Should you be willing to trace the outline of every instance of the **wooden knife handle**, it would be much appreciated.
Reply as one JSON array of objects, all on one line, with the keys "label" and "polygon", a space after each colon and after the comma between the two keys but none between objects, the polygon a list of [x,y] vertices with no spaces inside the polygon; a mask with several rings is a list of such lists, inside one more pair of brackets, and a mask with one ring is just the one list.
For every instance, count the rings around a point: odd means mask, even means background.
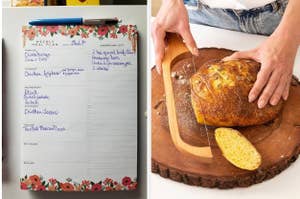
[{"label": "wooden knife handle", "polygon": [[175,104],[171,75],[171,63],[174,58],[178,55],[184,52],[188,51],[180,36],[176,34],[168,33],[167,36],[167,41],[168,45],[166,49],[165,56],[162,63],[163,78],[164,84],[168,117],[169,126],[172,140],[174,144],[179,151],[185,152],[199,157],[208,158],[213,158],[210,146],[200,147],[193,146],[183,141],[180,135],[179,131],[177,118]]}]

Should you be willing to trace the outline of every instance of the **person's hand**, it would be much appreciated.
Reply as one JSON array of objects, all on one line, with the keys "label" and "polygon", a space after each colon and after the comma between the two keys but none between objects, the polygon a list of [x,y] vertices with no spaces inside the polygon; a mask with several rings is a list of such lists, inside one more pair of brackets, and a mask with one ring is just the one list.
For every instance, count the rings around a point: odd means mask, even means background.
[{"label": "person's hand", "polygon": [[277,105],[281,98],[287,100],[289,93],[289,89],[292,76],[294,61],[298,46],[297,42],[295,42],[293,38],[288,38],[287,33],[282,34],[274,33],[264,42],[258,47],[252,50],[240,52],[237,52],[232,55],[223,59],[228,60],[243,58],[249,58],[261,63],[261,67],[256,80],[248,96],[249,102],[252,102],[258,98],[258,107],[263,108],[268,102],[272,105]]},{"label": "person's hand", "polygon": [[156,17],[152,24],[152,36],[154,44],[155,49],[156,63],[156,68],[158,73],[160,74],[162,69],[161,66],[165,51],[166,45],[165,40],[166,32],[171,32],[180,34],[184,41],[187,47],[192,54],[198,56],[198,49],[195,42],[190,30],[189,23],[188,14],[186,9],[183,3],[183,0],[164,0]]}]

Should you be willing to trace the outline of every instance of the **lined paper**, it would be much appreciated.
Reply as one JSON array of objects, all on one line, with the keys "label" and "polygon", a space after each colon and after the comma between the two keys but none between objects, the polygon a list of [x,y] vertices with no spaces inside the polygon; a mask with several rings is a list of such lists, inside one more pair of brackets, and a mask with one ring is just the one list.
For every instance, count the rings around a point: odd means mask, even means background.
[{"label": "lined paper", "polygon": [[24,107],[22,130],[22,176],[40,175],[45,179],[54,178],[62,182],[72,178],[72,182],[79,183],[83,180],[98,181],[108,178],[121,182],[124,176],[129,176],[132,180],[136,178],[137,168],[137,54],[132,42],[126,34],[121,34],[116,38],[107,37],[100,39],[98,34],[91,33],[88,37],[64,35],[58,30],[63,29],[61,25],[55,34],[37,35],[31,40],[25,34],[24,51],[24,59],[22,67],[24,71],[23,81]]}]

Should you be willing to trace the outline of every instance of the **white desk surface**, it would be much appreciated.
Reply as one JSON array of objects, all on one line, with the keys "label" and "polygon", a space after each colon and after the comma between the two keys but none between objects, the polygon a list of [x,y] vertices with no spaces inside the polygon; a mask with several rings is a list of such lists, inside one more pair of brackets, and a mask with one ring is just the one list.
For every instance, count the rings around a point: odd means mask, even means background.
[{"label": "white desk surface", "polygon": [[[246,188],[238,188],[226,190],[213,189],[191,186],[187,185],[163,178],[156,174],[151,173],[149,178],[150,184],[150,199],[166,198],[179,199],[183,198],[190,199],[262,199],[260,198],[266,199],[299,198],[300,191],[299,187],[300,183],[300,158],[288,168],[280,174],[269,180],[259,184]],[[191,24],[191,31],[197,43],[198,47],[220,47],[237,50],[247,50],[255,47],[266,38],[266,37],[230,31],[199,25]],[[295,62],[294,73],[300,78],[300,51],[298,50],[296,61]],[[151,68],[154,64],[154,54],[152,42],[150,42],[150,60]]]},{"label": "white desk surface", "polygon": [[[143,113],[146,109],[146,80],[147,40],[146,6],[91,6],[89,7],[52,7],[30,8],[3,8],[3,29],[3,41],[4,47],[3,62],[3,77],[4,81],[3,92],[3,126],[3,153],[4,157],[3,164],[3,199],[20,199],[39,198],[48,199],[52,198],[77,199],[81,198],[122,199],[146,199],[146,186],[147,182],[146,169],[146,153],[147,149],[146,126],[146,120]],[[18,106],[18,100],[13,97],[19,92],[14,73],[21,66],[19,53],[21,44],[21,26],[27,24],[30,19],[41,18],[67,17],[106,18],[117,17],[123,20],[124,23],[136,24],[139,31],[139,61],[138,65],[139,69],[139,112],[138,116],[140,122],[138,131],[139,141],[138,167],[139,187],[136,191],[120,192],[67,193],[21,191],[19,183],[20,165],[20,136],[19,127],[17,122],[20,116],[12,114],[15,106]]]}]

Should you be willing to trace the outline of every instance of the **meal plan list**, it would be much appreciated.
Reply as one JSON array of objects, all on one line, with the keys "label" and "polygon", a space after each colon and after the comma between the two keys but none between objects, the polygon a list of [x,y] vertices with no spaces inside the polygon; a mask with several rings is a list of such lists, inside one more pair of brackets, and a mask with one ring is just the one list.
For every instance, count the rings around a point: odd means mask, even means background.
[{"label": "meal plan list", "polygon": [[136,188],[137,166],[137,35],[136,26],[118,24],[113,26],[24,26],[23,31],[23,78],[23,116],[21,130],[22,141],[21,172],[20,183],[21,189],[41,191],[96,191],[131,190]]}]

